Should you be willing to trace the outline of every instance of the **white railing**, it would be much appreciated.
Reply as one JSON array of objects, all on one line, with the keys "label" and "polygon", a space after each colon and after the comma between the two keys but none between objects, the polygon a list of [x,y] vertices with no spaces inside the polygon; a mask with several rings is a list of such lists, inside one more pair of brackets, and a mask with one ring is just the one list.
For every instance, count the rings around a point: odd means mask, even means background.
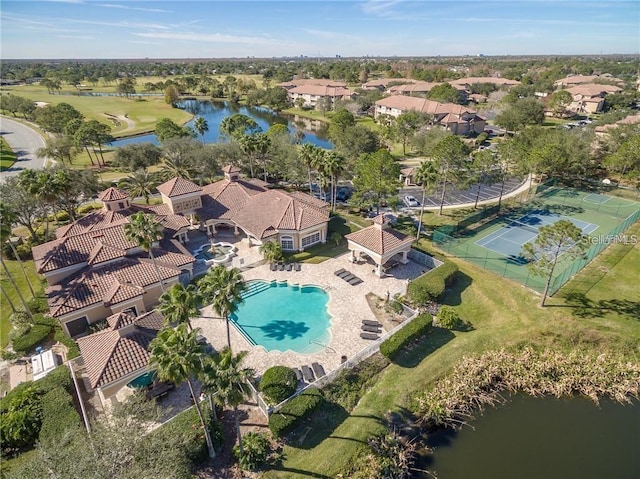
[{"label": "white railing", "polygon": [[388,338],[408,325],[416,317],[418,313],[405,305],[403,305],[406,311],[411,311],[411,316],[394,328],[384,334],[379,338],[344,362],[324,376],[309,384],[304,387],[291,396],[275,406],[269,409],[269,414],[272,414],[280,410],[285,404],[311,387],[315,387],[321,389],[335,380],[343,370],[350,369],[379,351],[381,344]]}]

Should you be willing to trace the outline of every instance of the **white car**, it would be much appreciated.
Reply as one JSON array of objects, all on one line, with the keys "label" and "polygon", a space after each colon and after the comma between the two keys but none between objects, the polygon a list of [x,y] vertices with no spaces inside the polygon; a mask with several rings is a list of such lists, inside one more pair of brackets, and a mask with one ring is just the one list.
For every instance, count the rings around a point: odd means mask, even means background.
[{"label": "white car", "polygon": [[414,196],[408,195],[404,197],[403,202],[407,207],[416,207],[420,206],[420,204],[417,199]]}]

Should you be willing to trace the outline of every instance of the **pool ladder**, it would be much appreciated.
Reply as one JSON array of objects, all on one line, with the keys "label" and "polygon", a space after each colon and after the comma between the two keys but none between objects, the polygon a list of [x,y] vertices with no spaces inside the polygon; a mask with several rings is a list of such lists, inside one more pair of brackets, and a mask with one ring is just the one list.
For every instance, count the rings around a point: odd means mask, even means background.
[{"label": "pool ladder", "polygon": [[316,340],[309,340],[309,344],[316,344],[321,346],[325,348],[325,351],[329,352],[336,353],[337,351],[331,347],[330,347],[326,345],[320,341]]}]

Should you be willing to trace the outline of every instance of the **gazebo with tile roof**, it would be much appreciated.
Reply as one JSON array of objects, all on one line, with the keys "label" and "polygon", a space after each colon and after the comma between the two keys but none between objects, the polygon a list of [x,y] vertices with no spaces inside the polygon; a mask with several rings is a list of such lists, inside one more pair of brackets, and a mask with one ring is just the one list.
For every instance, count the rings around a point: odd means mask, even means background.
[{"label": "gazebo with tile roof", "polygon": [[348,242],[348,248],[350,252],[349,262],[357,262],[357,254],[363,253],[370,257],[376,264],[375,274],[381,278],[384,273],[384,266],[397,255],[401,255],[398,262],[405,264],[408,262],[407,255],[411,248],[413,238],[390,227],[388,219],[383,215],[379,215],[373,219],[373,225],[345,236]]}]

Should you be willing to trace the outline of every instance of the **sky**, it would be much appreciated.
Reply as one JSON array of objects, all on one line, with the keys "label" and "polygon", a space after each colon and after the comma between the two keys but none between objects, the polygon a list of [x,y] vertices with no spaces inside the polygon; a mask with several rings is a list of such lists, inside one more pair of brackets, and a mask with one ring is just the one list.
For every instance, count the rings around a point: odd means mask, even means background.
[{"label": "sky", "polygon": [[535,55],[554,54],[558,55],[640,53],[640,1],[584,0],[567,2],[550,0],[510,1],[453,0],[433,1],[390,0],[286,1],[271,0],[251,1],[237,0],[163,1],[81,0],[19,1],[3,0],[0,4],[0,54],[2,59],[169,58],[323,57],[380,56]]}]

